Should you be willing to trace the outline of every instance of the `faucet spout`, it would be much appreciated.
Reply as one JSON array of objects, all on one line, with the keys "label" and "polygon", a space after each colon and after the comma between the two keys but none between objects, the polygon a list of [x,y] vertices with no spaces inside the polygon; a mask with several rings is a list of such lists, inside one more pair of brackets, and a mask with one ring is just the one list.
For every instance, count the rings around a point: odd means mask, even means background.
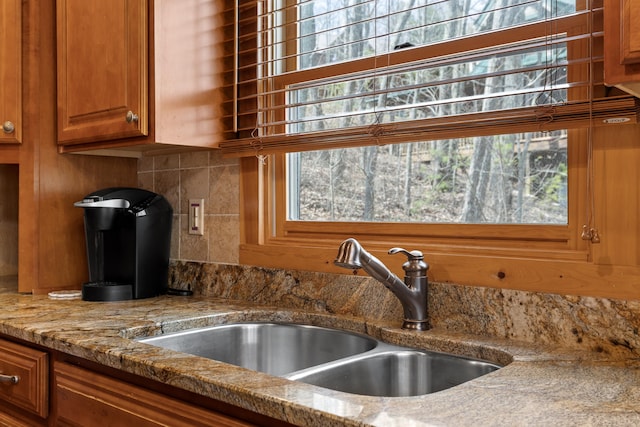
[{"label": "faucet spout", "polygon": [[429,329],[427,307],[428,286],[427,275],[428,265],[424,262],[422,253],[418,251],[409,251],[399,248],[392,248],[388,254],[404,253],[409,259],[403,266],[405,273],[404,282],[393,273],[377,258],[365,250],[356,239],[350,238],[340,244],[334,264],[343,268],[358,269],[362,268],[372,277],[380,282],[392,292],[401,302],[404,313],[404,321],[402,326],[404,329],[425,330]]}]

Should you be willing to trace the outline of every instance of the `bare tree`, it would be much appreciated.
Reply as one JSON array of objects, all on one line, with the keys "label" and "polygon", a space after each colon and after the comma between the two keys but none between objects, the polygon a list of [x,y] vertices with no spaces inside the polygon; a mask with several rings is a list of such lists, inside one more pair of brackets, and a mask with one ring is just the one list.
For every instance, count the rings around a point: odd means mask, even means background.
[{"label": "bare tree", "polygon": [[[492,158],[493,151],[496,143],[493,137],[479,137],[475,139],[473,156],[471,161],[469,178],[465,194],[463,210],[461,217],[462,221],[468,223],[485,222],[484,209],[487,204],[489,184],[492,182],[499,183],[492,188],[491,195],[494,200],[494,204],[500,205],[509,194],[505,195],[505,188],[502,184],[502,176],[505,168],[496,168]],[[497,90],[506,86],[505,76],[498,75],[485,78],[481,89],[485,95],[482,100],[482,111],[488,111],[510,107],[514,105],[505,105],[510,101],[507,99],[493,98],[489,96]],[[503,0],[494,2],[494,10],[487,21],[487,27],[494,30],[505,27],[507,21],[513,21],[515,17],[507,6],[513,5],[514,0]],[[491,75],[502,67],[509,67],[509,59],[495,60],[489,62],[487,73]],[[503,105],[495,106],[491,103],[500,103]],[[506,192],[511,193],[507,186]],[[498,214],[497,219],[503,219]]]}]

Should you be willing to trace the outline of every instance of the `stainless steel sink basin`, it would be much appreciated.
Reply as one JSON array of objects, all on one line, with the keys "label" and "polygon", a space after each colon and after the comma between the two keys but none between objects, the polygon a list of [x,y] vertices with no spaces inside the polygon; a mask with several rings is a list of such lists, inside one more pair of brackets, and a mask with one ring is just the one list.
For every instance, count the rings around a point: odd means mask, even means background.
[{"label": "stainless steel sink basin", "polygon": [[362,395],[397,397],[422,395],[443,390],[497,370],[501,367],[488,362],[447,354],[391,345],[367,336],[333,329],[295,324],[261,323],[238,323],[184,331],[155,337],[139,338],[139,342],[199,356],[290,379],[335,390]]},{"label": "stainless steel sink basin", "polygon": [[335,390],[362,395],[395,397],[423,395],[443,390],[466,382],[499,369],[499,366],[486,362],[441,353],[412,350],[389,349],[383,352],[350,359],[339,363],[288,376],[291,379]]},{"label": "stainless steel sink basin", "polygon": [[376,340],[362,335],[331,329],[304,325],[267,323],[238,323],[185,331],[154,337],[139,339],[140,342],[199,356],[275,375],[281,375],[368,351],[374,348],[378,344]]}]

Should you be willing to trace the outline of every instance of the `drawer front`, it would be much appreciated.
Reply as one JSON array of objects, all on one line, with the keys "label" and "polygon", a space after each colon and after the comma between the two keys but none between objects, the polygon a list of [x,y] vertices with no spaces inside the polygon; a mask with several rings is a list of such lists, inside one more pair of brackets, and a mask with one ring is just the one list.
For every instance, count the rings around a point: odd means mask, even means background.
[{"label": "drawer front", "polygon": [[16,343],[0,339],[0,386],[0,399],[44,418],[48,417],[48,379],[49,373],[48,354]]},{"label": "drawer front", "polygon": [[167,426],[178,427],[245,427],[254,425],[213,411],[193,405],[92,371],[62,362],[54,364],[57,414],[56,426],[90,426],[95,427],[124,426],[149,427]]}]

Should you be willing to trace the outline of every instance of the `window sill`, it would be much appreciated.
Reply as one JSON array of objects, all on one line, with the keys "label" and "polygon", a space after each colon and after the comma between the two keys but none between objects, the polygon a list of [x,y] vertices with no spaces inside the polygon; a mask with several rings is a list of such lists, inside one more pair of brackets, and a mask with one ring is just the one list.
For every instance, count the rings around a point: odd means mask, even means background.
[{"label": "window sill", "polygon": [[[589,261],[587,252],[573,251],[532,252],[528,250],[528,256],[524,256],[524,251],[500,250],[491,250],[484,248],[457,248],[453,251],[445,251],[441,248],[422,248],[426,261],[430,266],[428,275],[430,281],[466,285],[571,295],[588,296],[623,299],[636,299],[640,297],[640,268],[636,266],[599,265]],[[339,242],[320,241],[313,245],[296,243],[282,239],[274,239],[263,245],[243,244],[240,248],[240,263],[271,268],[350,274],[348,270],[332,265]],[[396,274],[401,276],[403,259],[386,254],[388,248],[376,243],[362,242],[366,249],[388,266]],[[360,271],[352,274],[366,274]],[[409,251],[416,248],[408,246]]]}]

